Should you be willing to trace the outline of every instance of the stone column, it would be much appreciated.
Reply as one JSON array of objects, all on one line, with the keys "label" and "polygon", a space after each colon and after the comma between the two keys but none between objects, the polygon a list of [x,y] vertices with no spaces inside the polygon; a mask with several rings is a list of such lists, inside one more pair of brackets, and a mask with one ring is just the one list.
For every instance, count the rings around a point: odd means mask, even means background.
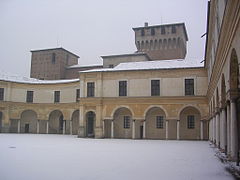
[{"label": "stone column", "polygon": [[213,132],[213,142],[215,145],[216,141],[216,118],[217,117],[213,116],[213,130],[212,128]]},{"label": "stone column", "polygon": [[66,120],[63,120],[63,134],[65,134],[66,128]]},{"label": "stone column", "polygon": [[111,120],[111,138],[114,138],[114,120]]},{"label": "stone column", "polygon": [[169,136],[168,127],[169,129],[169,120],[166,120],[166,140],[168,140]]},{"label": "stone column", "polygon": [[212,127],[213,119],[211,118],[209,122],[209,140],[212,141],[213,141],[212,131]]},{"label": "stone column", "polygon": [[85,133],[84,119],[84,115],[85,107],[82,105],[80,105],[79,112],[79,124],[78,137],[85,137],[86,136]]},{"label": "stone column", "polygon": [[47,119],[46,130],[46,134],[50,133],[49,132],[49,121]]},{"label": "stone column", "polygon": [[70,128],[69,126],[70,130],[70,135],[74,134],[72,132],[72,120],[70,120],[70,125],[69,123]]},{"label": "stone column", "polygon": [[20,120],[19,118],[17,128],[17,132],[20,133],[20,127],[21,129],[20,124]]},{"label": "stone column", "polygon": [[226,153],[227,151],[227,127],[226,116],[226,112],[225,108],[223,108],[221,114],[222,112],[222,117],[221,115],[222,119],[222,131],[221,129],[222,135],[222,147],[225,151]]},{"label": "stone column", "polygon": [[231,116],[231,156],[235,161],[237,157],[238,141],[237,143],[238,138],[237,131],[237,117],[236,104],[235,100],[231,100],[230,110]]},{"label": "stone column", "polygon": [[146,120],[144,120],[143,123],[143,139],[146,139]]},{"label": "stone column", "polygon": [[180,138],[180,120],[177,120],[177,140],[181,139]]},{"label": "stone column", "polygon": [[135,120],[136,119],[132,120],[132,139],[135,139]]},{"label": "stone column", "polygon": [[219,111],[216,115],[216,143],[217,147],[220,147],[220,120]]},{"label": "stone column", "polygon": [[200,123],[200,137],[202,141],[203,139],[203,120],[201,120]]},{"label": "stone column", "polygon": [[230,108],[230,104],[227,104],[227,152],[230,156],[231,152],[231,119]]},{"label": "stone column", "polygon": [[37,134],[39,134],[39,120],[37,120]]}]

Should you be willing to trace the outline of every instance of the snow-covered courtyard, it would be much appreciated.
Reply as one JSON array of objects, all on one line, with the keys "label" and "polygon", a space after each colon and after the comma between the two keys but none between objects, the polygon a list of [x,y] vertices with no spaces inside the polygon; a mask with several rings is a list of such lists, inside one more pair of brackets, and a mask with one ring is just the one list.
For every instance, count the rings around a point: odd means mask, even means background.
[{"label": "snow-covered courtyard", "polygon": [[149,140],[130,140],[108,139],[80,139],[75,136],[65,135],[48,135],[26,134],[0,134],[0,180],[14,180],[18,179],[31,180],[161,180],[209,180],[222,180],[235,179],[225,169],[225,167],[214,154],[214,150],[210,147],[208,142],[196,141],[171,141]]}]

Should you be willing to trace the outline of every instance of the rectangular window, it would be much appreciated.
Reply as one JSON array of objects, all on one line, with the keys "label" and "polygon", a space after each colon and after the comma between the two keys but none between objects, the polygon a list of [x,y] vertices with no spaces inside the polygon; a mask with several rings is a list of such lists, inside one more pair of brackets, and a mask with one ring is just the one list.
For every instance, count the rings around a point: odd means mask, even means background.
[{"label": "rectangular window", "polygon": [[151,80],[151,96],[160,96],[160,80]]},{"label": "rectangular window", "polygon": [[94,82],[88,82],[87,85],[87,97],[94,97],[95,86]]},{"label": "rectangular window", "polygon": [[194,95],[194,79],[185,79],[185,95]]},{"label": "rectangular window", "polygon": [[3,101],[4,99],[4,88],[0,88],[0,101]]},{"label": "rectangular window", "polygon": [[176,32],[176,26],[172,26],[172,33],[175,34]]},{"label": "rectangular window", "polygon": [[144,36],[145,34],[145,33],[144,29],[141,29],[141,36]]},{"label": "rectangular window", "polygon": [[78,102],[80,97],[80,89],[76,89],[76,102]]},{"label": "rectangular window", "polygon": [[194,129],[195,127],[195,117],[193,115],[189,115],[188,117],[187,115],[187,125],[188,129]]},{"label": "rectangular window", "polygon": [[119,96],[127,96],[127,81],[119,81]]},{"label": "rectangular window", "polygon": [[125,129],[129,129],[130,127],[130,116],[124,116],[124,127]]},{"label": "rectangular window", "polygon": [[160,128],[163,129],[164,128],[163,123],[163,116],[156,116],[156,128]]},{"label": "rectangular window", "polygon": [[153,27],[151,30],[151,34],[152,36],[155,35],[155,29]]},{"label": "rectangular window", "polygon": [[161,27],[161,34],[165,34],[166,32],[165,31],[165,27]]},{"label": "rectangular window", "polygon": [[33,102],[33,91],[27,91],[26,102],[31,103]]},{"label": "rectangular window", "polygon": [[60,91],[54,91],[54,103],[59,103],[60,101]]},{"label": "rectangular window", "polygon": [[115,65],[111,64],[110,63],[109,68],[113,68],[114,66]]}]

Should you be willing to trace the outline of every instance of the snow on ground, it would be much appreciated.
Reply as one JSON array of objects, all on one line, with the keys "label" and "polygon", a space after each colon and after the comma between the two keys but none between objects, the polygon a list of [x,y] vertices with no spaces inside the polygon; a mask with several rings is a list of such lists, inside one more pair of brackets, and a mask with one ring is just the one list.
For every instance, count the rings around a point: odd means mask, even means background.
[{"label": "snow on ground", "polygon": [[129,140],[107,139],[83,139],[68,135],[53,135],[21,134],[0,134],[0,180],[14,180],[18,179],[31,180],[125,180],[217,180],[223,180],[234,179],[225,169],[224,164],[222,164],[214,154],[214,150],[210,147],[208,142],[198,141],[171,141],[149,140]]}]

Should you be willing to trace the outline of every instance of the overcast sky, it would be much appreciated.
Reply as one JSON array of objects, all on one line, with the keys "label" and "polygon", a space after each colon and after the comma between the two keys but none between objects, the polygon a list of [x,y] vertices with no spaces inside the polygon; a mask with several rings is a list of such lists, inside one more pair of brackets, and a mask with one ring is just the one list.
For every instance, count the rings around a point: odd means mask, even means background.
[{"label": "overcast sky", "polygon": [[87,0],[0,0],[0,70],[2,70],[28,77],[30,72],[31,56],[30,50],[34,50],[59,47],[62,47],[80,56],[79,64],[102,64],[100,56],[105,55],[131,53],[136,50],[134,42],[134,33],[132,28],[142,26],[147,22],[152,25],[175,23],[185,22],[189,39],[188,44],[188,50],[186,59],[199,59],[200,62],[204,57],[205,37],[201,39],[201,35],[206,32],[207,0]]}]

